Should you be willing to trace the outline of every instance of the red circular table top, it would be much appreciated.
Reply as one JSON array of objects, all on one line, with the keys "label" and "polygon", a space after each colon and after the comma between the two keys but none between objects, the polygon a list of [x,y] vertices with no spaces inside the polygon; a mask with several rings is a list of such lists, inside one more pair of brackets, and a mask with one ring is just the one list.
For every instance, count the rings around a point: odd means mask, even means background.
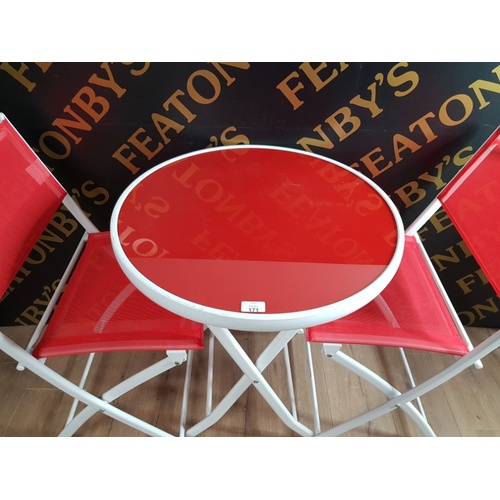
[{"label": "red circular table top", "polygon": [[208,324],[250,330],[262,330],[309,326],[330,320],[351,312],[375,297],[388,283],[397,269],[402,253],[402,224],[396,209],[380,189],[355,171],[326,158],[295,150],[262,146],[236,146],[204,150],[167,161],[145,173],[127,188],[115,207],[111,227],[113,246],[120,264],[133,283],[152,299],[174,312]]}]

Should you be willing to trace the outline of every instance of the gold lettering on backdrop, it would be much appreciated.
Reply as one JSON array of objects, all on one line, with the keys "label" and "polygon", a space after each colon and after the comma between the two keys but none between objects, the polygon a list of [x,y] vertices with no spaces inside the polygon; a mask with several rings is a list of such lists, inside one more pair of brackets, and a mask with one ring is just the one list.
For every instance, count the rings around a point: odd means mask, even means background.
[{"label": "gold lettering on backdrop", "polygon": [[487,278],[483,271],[479,268],[473,274],[469,274],[457,280],[456,279],[456,283],[462,291],[464,295],[472,292],[474,288],[480,281],[481,285],[485,285],[489,283]]},{"label": "gold lettering on backdrop", "polygon": [[[448,127],[454,127],[467,121],[476,110],[482,110],[491,103],[486,96],[500,94],[500,83],[493,81],[477,80],[468,86],[466,92],[455,94],[446,99],[436,111],[428,111],[408,126],[408,133],[396,133],[392,138],[392,148],[388,151],[379,146],[362,155],[359,160],[350,165],[355,168],[364,167],[373,179],[391,169],[426,145],[437,139],[438,135],[434,129],[437,124]],[[296,143],[309,152],[319,152],[333,149],[335,144],[353,136],[362,128],[366,119],[374,119],[382,113],[384,109],[377,103],[377,90],[386,82],[393,90],[394,96],[400,98],[409,95],[419,84],[419,75],[415,71],[408,69],[408,63],[398,63],[384,76],[381,72],[374,76],[374,82],[367,87],[367,92],[353,97],[349,102],[350,106],[342,106],[325,118],[324,123],[329,127],[319,124],[312,129],[315,134],[303,137]],[[435,191],[440,189],[445,185],[438,165],[438,172],[428,172],[398,189],[394,193],[408,207],[424,200],[426,192],[426,182],[432,184]],[[277,87],[291,103],[295,110],[305,102],[297,97],[305,87],[298,71],[292,73],[282,82]],[[452,163],[458,167],[463,166],[472,150],[469,146],[452,156],[443,158],[444,164]],[[494,76],[500,81],[500,65],[491,70]]]},{"label": "gold lettering on backdrop", "polygon": [[[397,97],[403,97],[411,93],[417,86],[419,82],[419,75],[414,71],[398,71],[402,68],[406,68],[410,65],[406,62],[402,62],[396,65],[387,73],[387,83],[393,88],[397,88],[404,87],[405,84],[408,84],[407,88],[403,88],[402,90],[395,90],[394,95]],[[380,73],[379,76],[384,77]]]},{"label": "gold lettering on backdrop", "polygon": [[[153,158],[162,148],[163,150],[163,146],[159,141],[155,144],[148,147],[148,144],[152,142],[152,139],[148,136],[144,137],[145,132],[146,132],[144,128],[140,128],[129,138],[129,142],[137,148],[148,160]],[[142,138],[137,137],[140,135],[143,136]]]},{"label": "gold lettering on backdrop", "polygon": [[429,223],[420,230],[418,232],[420,239],[421,237],[422,242],[426,241],[425,237],[425,233],[427,233],[430,228],[434,230],[436,234],[440,234],[447,229],[453,226],[453,225],[447,213],[442,209],[436,212],[429,220]]},{"label": "gold lettering on backdrop", "polygon": [[[410,207],[424,200],[426,196],[429,185],[425,183],[430,183],[437,191],[444,187],[446,184],[442,177],[443,175],[443,167],[449,164],[451,164],[458,168],[464,165],[472,155],[473,148],[469,147],[464,147],[452,156],[446,155],[440,163],[432,168],[436,169],[436,172],[428,171],[418,176],[416,180],[411,181],[405,184],[401,187],[394,190],[394,192],[403,203],[406,208]],[[425,181],[424,183],[419,181]]]},{"label": "gold lettering on backdrop", "polygon": [[370,95],[369,99],[362,98],[360,95],[355,96],[350,102],[355,105],[369,110],[371,114],[371,119],[377,116],[384,111],[375,103],[377,81],[368,86],[368,88],[370,91]]},{"label": "gold lettering on backdrop", "polygon": [[[51,124],[58,130],[49,130],[41,134],[38,141],[39,151],[51,159],[60,160],[67,158],[70,154],[73,146],[80,144],[86,134],[92,131],[94,125],[101,121],[111,109],[113,99],[121,99],[127,90],[118,82],[112,68],[111,63],[104,62],[99,66],[102,70],[91,75],[87,82],[88,84],[79,89],[71,100],[71,104],[66,105],[63,110],[66,116],[56,118]],[[140,70],[131,67],[130,74],[135,77],[143,75],[149,69],[149,63],[143,63]],[[133,63],[123,63],[129,67]]]},{"label": "gold lettering on backdrop", "polygon": [[[131,173],[135,176],[143,167],[144,161],[150,161],[177,135],[183,132],[188,124],[192,123],[198,116],[195,111],[196,107],[211,105],[220,98],[224,87],[228,87],[236,81],[233,71],[247,70],[250,66],[248,62],[240,63],[211,63],[211,69],[201,69],[193,72],[188,78],[183,89],[176,89],[162,104],[164,111],[169,115],[156,111],[151,114],[151,127],[139,127],[111,156]],[[227,137],[229,132],[236,132],[236,127],[229,127],[222,133],[221,140],[222,144],[248,143],[248,137],[241,135],[231,138]],[[209,141],[218,143],[218,138],[212,136]]]},{"label": "gold lettering on backdrop", "polygon": [[220,139],[215,136],[210,136],[210,143],[207,148],[215,147],[220,145],[225,146],[229,145],[246,144],[246,145],[250,144],[250,140],[246,135],[242,134],[232,135],[228,135],[231,133],[237,132],[237,128],[233,126],[229,126],[221,133]]},{"label": "gold lettering on backdrop", "polygon": [[19,316],[14,320],[16,324],[27,326],[30,326],[38,324],[50,300],[60,281],[58,278],[49,285],[44,285],[40,294],[31,305],[25,308]]},{"label": "gold lettering on backdrop", "polygon": [[[199,70],[190,75],[187,82],[187,88],[189,96],[197,103],[205,105],[211,104],[220,96],[221,90],[221,85],[218,77],[210,71],[206,70]],[[201,88],[193,83],[200,80],[203,82],[208,83],[208,87],[213,87],[208,90],[208,95],[204,96],[196,87]]]},{"label": "gold lettering on backdrop", "polygon": [[[475,102],[471,96],[464,94],[457,94],[446,99],[440,107],[437,113],[429,112],[411,124],[408,129],[410,133],[417,132],[417,136],[410,139],[416,145],[412,148],[408,148],[411,154],[418,149],[416,146],[421,146],[419,134],[422,133],[426,144],[431,142],[438,137],[432,128],[432,124],[437,121],[441,125],[452,127],[462,124],[471,116],[476,106],[479,105],[478,110],[484,109],[488,104],[480,90],[483,89],[500,94],[500,85],[492,82],[488,85],[483,80],[479,80],[468,86],[474,90]],[[404,158],[394,146],[391,157],[388,161],[381,148],[378,147],[360,159],[360,163],[355,163],[351,166],[360,168],[360,164],[367,168],[372,177],[376,177],[385,171],[393,167]],[[492,71],[500,80],[500,65]],[[399,141],[404,135],[398,133]],[[377,164],[373,161],[372,157],[376,158]],[[459,165],[463,165],[462,161]]]},{"label": "gold lettering on backdrop", "polygon": [[[400,70],[407,67],[408,63],[399,63],[391,68],[386,75],[379,73],[374,77],[374,82],[369,85],[366,93],[356,95],[348,103],[353,106],[342,106],[323,121],[331,128],[324,130],[321,123],[312,129],[318,135],[314,137],[303,137],[296,143],[306,150],[312,153],[312,148],[333,149],[335,140],[341,142],[361,128],[364,117],[368,111],[368,117],[372,119],[380,115],[384,111],[377,102],[378,94],[378,89],[386,83],[392,89],[399,89],[394,91],[395,97],[404,97],[413,91],[419,83],[419,75],[414,71]],[[305,103],[299,100],[295,94],[305,87],[302,83],[295,86],[293,92],[288,85],[291,79],[300,77],[298,73],[294,72],[281,83],[277,87],[293,105],[294,111]],[[341,71],[345,70],[349,65],[341,63]],[[329,135],[333,132],[334,136]],[[338,76],[339,72],[334,75]]]},{"label": "gold lettering on backdrop", "polygon": [[[456,126],[464,122],[471,114],[474,108],[474,104],[470,96],[463,94],[458,94],[447,99],[442,105],[439,111],[439,119],[442,124],[451,127]],[[450,113],[455,116],[450,116]]]},{"label": "gold lettering on backdrop", "polygon": [[342,107],[334,113],[324,120],[336,134],[340,142],[344,140],[358,130],[361,125],[361,121],[359,117],[352,114],[350,107]]},{"label": "gold lettering on backdrop", "polygon": [[464,242],[460,241],[457,245],[446,248],[447,254],[436,254],[430,257],[434,263],[436,268],[440,271],[447,269],[447,264],[452,263],[454,264],[459,263],[465,258],[471,257],[470,251]]},{"label": "gold lettering on backdrop", "polygon": [[73,197],[75,200],[75,196],[79,197],[82,195],[86,198],[92,200],[95,205],[99,206],[105,204],[109,200],[110,196],[108,191],[104,187],[96,186],[95,181],[89,180],[83,183],[80,190],[74,189],[72,191]]},{"label": "gold lettering on backdrop", "polygon": [[[52,63],[33,63],[33,65],[29,65],[23,62],[19,63],[14,63],[2,62],[0,65],[0,70],[5,72],[20,84],[29,92],[33,91],[37,84],[37,79],[41,76],[39,72],[46,73],[50,67]],[[33,68],[34,64],[37,68]]]},{"label": "gold lettering on backdrop", "polygon": [[171,106],[181,113],[181,115],[185,118],[188,123],[191,123],[197,116],[188,109],[185,104],[180,101],[179,96],[186,96],[185,92],[178,89],[163,103],[163,108],[167,111],[169,111]]},{"label": "gold lettering on backdrop", "polygon": [[[149,62],[144,62],[142,67],[139,69],[131,69],[130,73],[134,76],[141,76],[148,71],[149,68],[151,63]],[[124,62],[121,64],[128,66],[130,66],[138,63],[128,62]]]},{"label": "gold lettering on backdrop", "polygon": [[500,302],[497,296],[492,296],[482,303],[476,304],[471,307],[471,310],[463,311],[458,312],[458,315],[464,326],[472,326],[477,321],[486,319],[488,314],[498,314],[499,310],[499,306]]},{"label": "gold lettering on backdrop", "polygon": [[491,297],[486,301],[488,305],[484,304],[477,304],[472,307],[476,314],[478,315],[479,319],[484,319],[486,317],[484,313],[498,313],[499,309],[496,303],[495,302],[495,297]]},{"label": "gold lettering on backdrop", "polygon": [[[490,104],[490,102],[485,100],[484,96],[482,91],[485,90],[496,93],[500,93],[500,83],[493,82],[482,80],[477,80],[468,86],[474,91],[476,97],[480,104],[479,109],[482,109]],[[500,66],[498,66],[491,71],[496,74],[499,81],[500,81]]]},{"label": "gold lettering on backdrop", "polygon": [[427,121],[428,119],[435,118],[435,113],[430,112],[420,118],[409,126],[409,131],[412,132],[418,127],[423,134],[427,144],[428,143],[434,140],[438,137],[431,128]]},{"label": "gold lettering on backdrop", "polygon": [[[305,83],[308,86],[312,85],[317,93],[339,76],[339,74],[347,69],[349,65],[345,63],[336,63],[339,67],[335,67],[329,66],[324,61],[315,67],[310,63],[305,62],[298,66],[306,78]],[[290,103],[294,111],[303,105],[305,102],[297,97],[297,93],[305,88],[301,75],[295,70],[276,86]],[[299,79],[298,83],[291,81]]]},{"label": "gold lettering on backdrop", "polygon": [[39,141],[40,150],[37,150],[38,155],[40,152],[44,153],[52,159],[62,160],[68,157],[71,151],[71,145],[67,138],[61,133],[54,131],[46,131],[40,136]]}]

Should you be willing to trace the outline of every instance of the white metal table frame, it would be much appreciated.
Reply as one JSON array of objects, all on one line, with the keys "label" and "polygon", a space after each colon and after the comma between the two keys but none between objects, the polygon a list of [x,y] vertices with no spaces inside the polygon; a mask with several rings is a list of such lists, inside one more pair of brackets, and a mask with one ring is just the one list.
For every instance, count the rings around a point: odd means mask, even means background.
[{"label": "white metal table frame", "polygon": [[[284,349],[295,335],[306,327],[329,322],[349,314],[362,307],[379,295],[395,275],[402,258],[404,243],[404,227],[398,210],[386,193],[375,183],[355,170],[338,162],[316,154],[280,147],[247,145],[245,146],[229,146],[197,151],[173,158],[152,168],[133,181],[124,191],[118,200],[112,213],[110,229],[113,249],[120,266],[133,284],[154,302],[177,314],[206,325],[242,371],[244,375],[209,415],[186,432],[187,437],[198,435],[220,419],[245,391],[249,387],[253,385],[283,422],[292,430],[303,436],[312,436],[315,432],[302,424],[286,407],[262,374],[267,365]],[[147,177],[177,161],[222,149],[226,151],[239,148],[263,148],[287,151],[327,161],[352,173],[371,186],[380,196],[390,209],[395,221],[397,232],[395,249],[392,259],[383,272],[372,283],[346,299],[325,306],[307,310],[276,314],[237,312],[218,309],[200,304],[196,304],[170,293],[148,279],[135,268],[122,248],[118,231],[118,225],[120,210],[131,191]],[[266,348],[254,364],[230,330],[258,332],[277,332],[276,337]]]}]

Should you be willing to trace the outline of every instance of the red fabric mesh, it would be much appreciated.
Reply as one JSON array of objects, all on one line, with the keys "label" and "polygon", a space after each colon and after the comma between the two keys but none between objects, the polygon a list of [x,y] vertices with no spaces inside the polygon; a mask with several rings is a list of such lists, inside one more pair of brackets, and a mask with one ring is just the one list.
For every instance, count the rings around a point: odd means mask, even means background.
[{"label": "red fabric mesh", "polygon": [[[151,301],[135,288],[121,270],[113,254],[109,232],[89,234],[89,240],[41,341],[34,351],[34,355],[41,358],[62,355],[105,351],[199,349],[203,348],[203,325],[178,316],[162,308]],[[116,308],[109,308],[115,300]]]},{"label": "red fabric mesh", "polygon": [[492,137],[476,154],[462,170],[457,178],[441,193],[439,197],[447,213],[496,292],[500,297],[500,260],[499,256],[500,240],[500,131],[497,131]]},{"label": "red fabric mesh", "polygon": [[390,313],[384,312],[384,305],[379,298],[352,314],[330,323],[309,328],[306,332],[307,340],[313,342],[374,345],[420,349],[451,354],[462,355],[468,352],[468,348],[460,336],[430,273],[417,242],[413,237],[406,236],[404,255],[396,275],[381,295]]},{"label": "red fabric mesh", "polygon": [[65,190],[50,173],[24,140],[13,127],[8,120],[0,118],[0,174],[2,190],[0,198],[0,233],[1,237],[0,250],[0,297],[4,294],[7,288],[52,217],[66,194]]}]

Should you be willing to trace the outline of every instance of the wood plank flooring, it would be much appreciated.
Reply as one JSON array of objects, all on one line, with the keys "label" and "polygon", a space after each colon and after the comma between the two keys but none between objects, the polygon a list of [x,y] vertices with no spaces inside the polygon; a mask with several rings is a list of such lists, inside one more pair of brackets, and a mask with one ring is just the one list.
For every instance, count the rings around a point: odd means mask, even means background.
[{"label": "wood plank flooring", "polygon": [[[484,369],[472,368],[424,397],[423,402],[430,423],[438,436],[475,437],[500,436],[500,349],[484,358]],[[0,352],[0,437],[56,436],[63,427],[71,404],[71,399],[28,371],[18,372],[12,359]],[[313,358],[317,383],[322,431],[385,401],[385,397],[358,377],[325,358],[318,345],[313,345]],[[116,405],[174,434],[178,434],[183,382],[186,363],[154,379],[119,399]],[[258,392],[251,387],[215,425],[203,433],[201,437],[247,436],[258,437],[275,436],[292,437],[296,436],[270,409]],[[98,355],[88,383],[91,390],[98,394],[161,357],[159,353],[143,353]],[[406,385],[398,352],[394,349],[385,349],[362,346],[345,346],[343,350],[375,370],[400,389]],[[300,335],[295,337],[290,346],[298,415],[302,423],[312,428],[313,423],[304,338]],[[403,436],[421,436],[421,431],[398,410],[345,434],[352,437]],[[207,349],[195,353],[188,412],[187,428],[204,416],[207,354]],[[241,376],[239,369],[216,342],[213,398],[214,406]],[[77,436],[94,437],[120,436],[125,437],[144,436],[139,432],[98,413],[78,431]],[[452,363],[449,356],[408,350],[407,354],[417,381]],[[284,356],[280,355],[263,373],[285,403],[289,402],[285,373]],[[273,337],[272,333],[240,333],[236,336],[252,358],[256,358]],[[84,356],[73,359],[52,359],[48,364],[77,382],[85,361]],[[30,333],[29,329],[17,327],[2,330],[21,343],[26,342]],[[470,329],[471,340],[476,345],[494,330]]]}]

